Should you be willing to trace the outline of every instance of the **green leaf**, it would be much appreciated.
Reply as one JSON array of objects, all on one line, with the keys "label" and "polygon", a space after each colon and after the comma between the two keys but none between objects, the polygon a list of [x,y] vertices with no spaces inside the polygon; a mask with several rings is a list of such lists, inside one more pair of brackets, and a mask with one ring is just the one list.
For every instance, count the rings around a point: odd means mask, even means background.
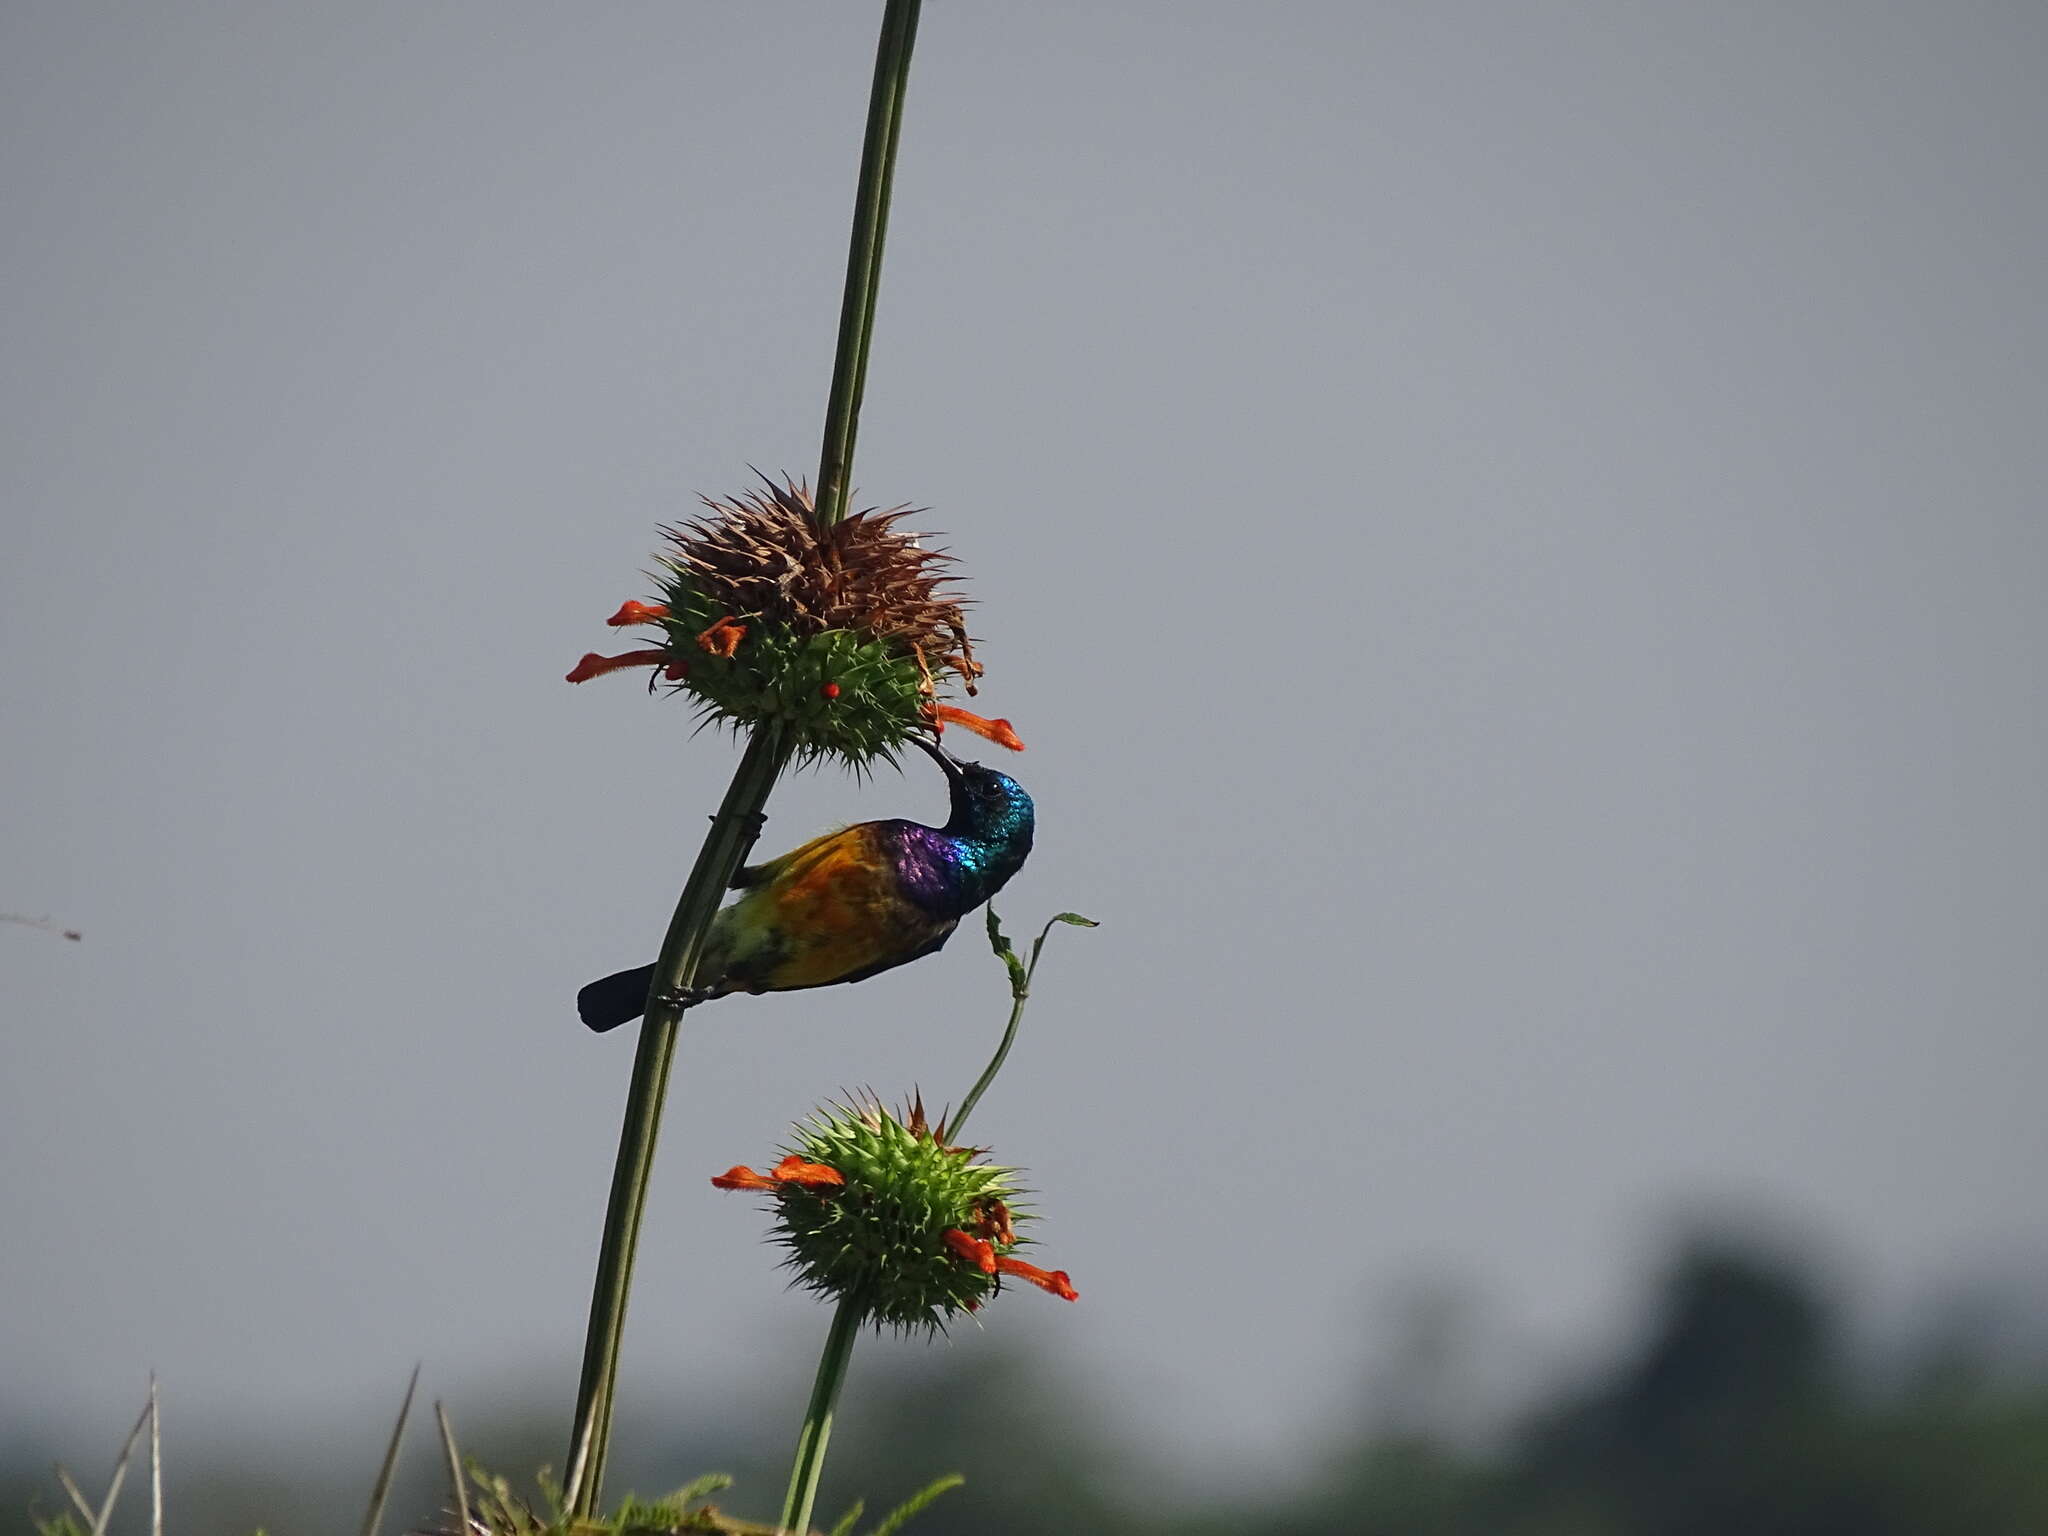
[{"label": "green leaf", "polygon": [[869,1536],[894,1536],[909,1520],[928,1506],[944,1493],[963,1484],[966,1480],[961,1474],[953,1473],[940,1477],[899,1506],[874,1528]]},{"label": "green leaf", "polygon": [[1100,927],[1099,922],[1074,912],[1069,911],[1057,914],[1047,922],[1032,945],[1030,963],[1025,972],[1026,981],[1033,974],[1043,947],[1053,927],[1059,924],[1089,928]]},{"label": "green leaf", "polygon": [[680,1509],[687,1509],[690,1503],[733,1486],[734,1478],[729,1474],[713,1472],[699,1476],[667,1496],[662,1502]]},{"label": "green leaf", "polygon": [[857,1499],[833,1528],[829,1536],[853,1536],[853,1532],[865,1508],[864,1502]]},{"label": "green leaf", "polygon": [[1004,962],[1008,971],[1013,997],[1022,998],[1026,993],[1030,973],[1016,953],[1010,940],[1002,931],[999,918],[991,902],[987,908],[987,929],[992,949]]}]

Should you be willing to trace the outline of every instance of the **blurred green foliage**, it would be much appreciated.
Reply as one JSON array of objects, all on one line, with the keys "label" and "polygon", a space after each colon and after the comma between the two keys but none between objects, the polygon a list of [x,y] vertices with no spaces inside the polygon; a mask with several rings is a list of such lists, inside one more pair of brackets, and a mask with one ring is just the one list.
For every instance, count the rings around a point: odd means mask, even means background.
[{"label": "blurred green foliage", "polygon": [[[1851,1357],[1838,1304],[1799,1266],[1755,1244],[1696,1239],[1667,1264],[1645,1328],[1596,1380],[1556,1391],[1486,1450],[1419,1426],[1398,1410],[1336,1428],[1327,1460],[1288,1492],[1256,1502],[1205,1502],[1182,1494],[1044,1368],[1011,1356],[959,1369],[943,1359],[912,1377],[855,1379],[819,1504],[828,1528],[857,1498],[883,1509],[940,1474],[958,1469],[968,1481],[917,1517],[912,1536],[1218,1536],[1749,1536],[2039,1536],[2048,1530],[2048,1380],[1959,1345],[1935,1351],[1888,1385]],[[300,1481],[273,1460],[259,1469],[217,1465],[178,1486],[172,1529],[207,1533],[266,1524],[284,1534],[353,1531],[372,1470],[308,1464]],[[774,1505],[795,1407],[787,1420],[740,1427],[747,1440],[692,1448],[694,1433],[670,1428],[658,1460],[729,1464],[741,1482],[721,1503],[739,1515]],[[556,1415],[535,1406],[465,1439],[465,1448],[496,1466],[535,1466],[558,1453]],[[45,1515],[56,1513],[46,1462],[19,1444],[0,1448],[0,1494],[22,1511],[38,1488]],[[386,1530],[430,1522],[438,1500],[429,1448],[420,1446]]]}]

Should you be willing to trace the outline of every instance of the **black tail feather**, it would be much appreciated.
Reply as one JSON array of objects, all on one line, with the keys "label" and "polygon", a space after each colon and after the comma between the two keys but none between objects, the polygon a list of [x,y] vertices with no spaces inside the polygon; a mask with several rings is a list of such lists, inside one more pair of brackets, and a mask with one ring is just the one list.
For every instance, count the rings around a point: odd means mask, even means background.
[{"label": "black tail feather", "polygon": [[652,964],[612,974],[585,986],[578,994],[577,1003],[579,1015],[583,1023],[596,1033],[608,1031],[643,1015],[655,968]]}]

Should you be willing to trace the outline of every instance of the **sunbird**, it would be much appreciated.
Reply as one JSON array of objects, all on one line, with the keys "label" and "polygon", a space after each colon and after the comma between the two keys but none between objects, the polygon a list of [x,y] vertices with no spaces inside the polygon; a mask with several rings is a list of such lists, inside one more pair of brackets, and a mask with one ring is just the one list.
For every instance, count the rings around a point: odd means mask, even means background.
[{"label": "sunbird", "polygon": [[[963,916],[994,896],[1024,863],[1033,843],[1034,809],[1030,795],[1009,776],[980,764],[960,762],[923,738],[912,738],[946,771],[951,815],[940,829],[903,819],[872,820],[821,835],[777,859],[740,869],[731,884],[744,894],[716,914],[686,1006],[735,992],[761,993],[856,982],[933,953],[943,946]],[[642,1015],[656,967],[647,965],[609,975],[584,987],[578,995],[579,1016],[592,1031],[605,1032]]]}]

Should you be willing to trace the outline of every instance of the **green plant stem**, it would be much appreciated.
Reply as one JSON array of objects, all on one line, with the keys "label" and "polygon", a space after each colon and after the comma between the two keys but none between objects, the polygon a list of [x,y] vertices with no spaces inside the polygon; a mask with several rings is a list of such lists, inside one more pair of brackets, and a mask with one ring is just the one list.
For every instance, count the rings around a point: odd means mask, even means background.
[{"label": "green plant stem", "polygon": [[721,899],[758,833],[767,796],[790,754],[780,731],[765,725],[754,732],[684,888],[663,943],[638,1044],[599,1257],[568,1471],[571,1513],[588,1516],[597,1508],[609,1442],[616,1379],[633,1266],[663,1105],[682,1013],[672,996],[693,983],[698,954]]},{"label": "green plant stem", "polygon": [[990,1062],[947,1125],[944,1133],[949,1144],[959,1145],[959,1134],[969,1115],[1000,1070],[1016,1036],[1023,1011],[1029,998],[1028,972],[1026,982],[1013,988],[1013,1006],[1000,1043]]},{"label": "green plant stem", "polygon": [[779,1526],[786,1536],[807,1536],[833,1422],[835,1409],[857,1335],[866,1319],[865,1308],[850,1296],[839,1303],[823,1350],[797,1448]]},{"label": "green plant stem", "polygon": [[[724,893],[758,833],[768,795],[792,752],[779,730],[756,728],[689,877],[663,944],[636,1053],[598,1261],[567,1474],[569,1513],[588,1517],[598,1509],[608,1451],[620,1352],[637,1242],[682,1009],[668,998],[694,984],[697,957]],[[815,515],[827,527],[844,517],[848,483],[864,383],[905,85],[921,0],[888,0],[884,13],[862,156],[832,384],[828,402]]]},{"label": "green plant stem", "polygon": [[1003,932],[992,902],[986,910],[986,926],[993,951],[1006,964],[1014,1003],[1001,1039],[992,1059],[942,1132],[948,1141],[958,1146],[958,1136],[968,1117],[999,1072],[1015,1040],[1037,965],[1053,927],[1062,924],[1087,927],[1098,926],[1094,921],[1072,912],[1061,912],[1047,922],[1031,946],[1028,962],[1019,957]]},{"label": "green plant stem", "polygon": [[905,89],[922,0],[888,0],[881,27],[852,227],[835,367],[829,394],[815,506],[820,523],[829,527],[844,518],[874,316]]}]

